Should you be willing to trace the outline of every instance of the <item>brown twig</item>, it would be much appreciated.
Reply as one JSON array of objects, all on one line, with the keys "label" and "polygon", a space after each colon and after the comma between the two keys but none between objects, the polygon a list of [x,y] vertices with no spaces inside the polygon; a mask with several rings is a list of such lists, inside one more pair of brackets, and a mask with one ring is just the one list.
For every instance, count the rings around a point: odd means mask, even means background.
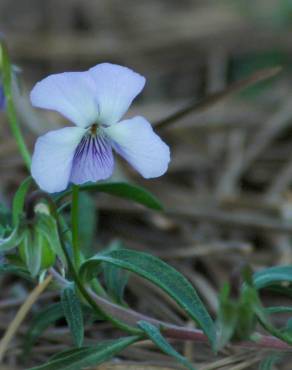
[{"label": "brown twig", "polygon": [[44,281],[35,287],[18,311],[15,317],[8,327],[0,343],[0,362],[1,362],[9,344],[15,334],[17,330],[29,311],[31,307],[35,302],[38,298],[40,294],[44,291],[49,284],[53,276],[49,275]]},{"label": "brown twig", "polygon": [[212,105],[217,103],[223,99],[228,97],[233,94],[237,93],[242,90],[254,84],[267,79],[275,76],[281,71],[281,67],[276,67],[272,68],[269,68],[258,71],[246,78],[235,82],[222,91],[212,94],[198,102],[191,102],[181,109],[173,114],[159,121],[155,125],[156,129],[162,129],[174,123],[179,119],[192,112],[199,112],[206,109]]}]

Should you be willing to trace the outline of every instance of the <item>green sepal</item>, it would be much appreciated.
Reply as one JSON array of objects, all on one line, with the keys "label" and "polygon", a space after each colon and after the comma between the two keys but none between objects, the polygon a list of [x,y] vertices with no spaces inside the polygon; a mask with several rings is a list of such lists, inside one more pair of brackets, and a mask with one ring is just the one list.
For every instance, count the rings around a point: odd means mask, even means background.
[{"label": "green sepal", "polygon": [[41,266],[42,250],[42,246],[40,242],[40,235],[38,234],[34,235],[33,230],[27,229],[24,233],[24,237],[19,247],[19,252],[21,257],[30,273],[32,277],[36,277],[40,271]]}]

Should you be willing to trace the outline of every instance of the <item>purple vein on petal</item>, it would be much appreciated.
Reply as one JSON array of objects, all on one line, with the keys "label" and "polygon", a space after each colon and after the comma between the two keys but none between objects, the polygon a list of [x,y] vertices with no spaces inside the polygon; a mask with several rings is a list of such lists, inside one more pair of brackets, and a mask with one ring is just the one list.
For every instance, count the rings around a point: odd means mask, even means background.
[{"label": "purple vein on petal", "polygon": [[88,133],[82,139],[75,151],[70,179],[70,181],[76,184],[81,184],[89,181],[93,182],[111,177],[114,166],[114,161],[110,142],[107,137],[101,134],[95,136]]}]

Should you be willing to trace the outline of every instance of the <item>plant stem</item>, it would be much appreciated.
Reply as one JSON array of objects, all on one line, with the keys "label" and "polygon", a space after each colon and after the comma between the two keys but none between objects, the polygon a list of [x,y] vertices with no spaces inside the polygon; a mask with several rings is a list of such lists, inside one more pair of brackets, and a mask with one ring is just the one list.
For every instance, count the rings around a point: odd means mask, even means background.
[{"label": "plant stem", "polygon": [[[76,268],[72,262],[65,245],[62,237],[61,236],[62,234],[60,228],[60,223],[58,214],[55,211],[55,215],[59,231],[61,245],[68,264],[69,269],[72,275],[72,277],[77,287],[84,298],[93,309],[102,317],[106,320],[110,322],[117,328],[128,333],[138,335],[142,335],[142,331],[136,327],[129,326],[129,325],[114,317],[108,312],[99,306],[92,297],[87,290],[83,285],[83,284],[79,278],[78,273]],[[57,275],[55,272],[54,276],[56,277]]]},{"label": "plant stem", "polygon": [[13,83],[14,83],[11,63],[9,57],[6,46],[1,39],[0,52],[0,64],[2,74],[2,78],[4,91],[6,106],[6,112],[8,116],[10,127],[13,135],[16,141],[21,155],[29,171],[30,170],[31,162],[31,158],[22,134],[20,129],[14,104],[13,97]]},{"label": "plant stem", "polygon": [[27,168],[30,172],[31,161],[31,158],[25,142],[22,135],[18,122],[16,115],[16,113],[13,100],[11,96],[7,96],[6,99],[6,110],[9,120],[12,133],[17,143],[18,147],[18,148]]},{"label": "plant stem", "polygon": [[79,247],[79,216],[78,212],[79,204],[79,188],[77,185],[73,185],[72,192],[72,199],[71,214],[72,236],[73,258],[75,268],[78,270],[81,262],[81,259]]},{"label": "plant stem", "polygon": [[[169,338],[182,340],[186,340],[199,342],[208,343],[208,337],[200,330],[175,325],[161,321],[137,312],[131,309],[125,308],[111,302],[95,294],[91,291],[88,291],[90,295],[101,308],[112,316],[121,320],[129,325],[136,325],[139,320],[147,321],[159,327],[164,335]],[[271,349],[281,351],[292,351],[292,346],[276,337],[267,335],[257,334],[257,340],[247,340],[230,343],[235,346],[247,348],[254,348]]]},{"label": "plant stem", "polygon": [[71,263],[70,258],[67,253],[67,252],[64,251],[66,255],[69,266],[69,268],[71,264],[71,273],[72,271],[73,278],[79,290],[88,303],[93,307],[98,314],[102,316],[106,320],[110,322],[116,327],[121,330],[127,332],[131,334],[141,334],[141,330],[137,328],[131,326],[112,316],[105,310],[97,304],[83,285],[78,276],[73,265]]},{"label": "plant stem", "polygon": [[[166,337],[174,339],[199,342],[204,343],[208,343],[208,337],[200,330],[171,324],[145,315],[128,308],[123,307],[109,301],[102,297],[98,296],[92,291],[89,290],[88,293],[93,301],[99,306],[100,310],[104,311],[119,320],[121,320],[129,325],[136,325],[138,321],[143,320],[158,326]],[[231,343],[232,345],[245,348],[252,348],[271,349],[281,351],[292,351],[292,346],[273,336],[255,333],[256,340],[246,340]],[[50,272],[56,280],[62,287],[67,285],[69,283],[62,277],[51,267]]]},{"label": "plant stem", "polygon": [[91,285],[94,291],[99,295],[105,298],[108,298],[108,296],[106,292],[101,284],[98,279],[97,277],[96,279],[92,280],[92,281]]},{"label": "plant stem", "polygon": [[[77,272],[81,263],[81,257],[79,245],[79,190],[79,186],[73,184],[72,189],[72,196],[71,215],[72,235],[73,257],[74,265]],[[107,295],[101,284],[99,283],[98,278],[92,281],[92,285],[97,294],[102,296],[107,297]]]}]

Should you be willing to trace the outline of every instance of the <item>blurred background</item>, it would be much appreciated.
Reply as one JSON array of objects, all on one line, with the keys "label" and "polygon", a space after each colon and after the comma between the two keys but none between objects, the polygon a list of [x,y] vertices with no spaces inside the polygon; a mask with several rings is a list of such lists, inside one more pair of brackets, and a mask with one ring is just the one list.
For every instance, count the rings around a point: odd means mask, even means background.
[{"label": "blurred background", "polygon": [[[17,108],[24,133],[31,149],[37,135],[66,123],[62,117],[51,112],[33,110],[29,105],[28,92],[37,81],[51,73],[85,69],[104,61],[126,65],[147,77],[146,88],[132,106],[129,115],[145,115],[157,128],[157,132],[171,145],[172,161],[168,173],[160,179],[144,181],[127,166],[121,163],[116,170],[115,178],[142,184],[160,198],[166,209],[166,213],[153,213],[132,204],[105,196],[84,196],[82,210],[87,220],[82,232],[85,248],[96,251],[118,238],[127,247],[148,251],[164,259],[185,274],[195,286],[212,314],[216,313],[218,292],[224,282],[239,274],[241,265],[248,262],[255,271],[267,266],[292,263],[291,243],[292,227],[292,70],[292,0],[151,0],[145,1],[123,0],[45,0],[0,0],[0,30],[5,36],[13,62],[19,68],[20,92],[16,97]],[[132,276],[126,294],[126,299],[134,308],[150,315],[179,324],[192,325],[178,308],[154,287]],[[5,115],[0,114],[0,202],[8,205],[17,186],[27,174],[8,127]],[[201,364],[201,369],[256,369],[265,352],[229,348],[215,357],[203,345],[179,343],[178,348]],[[273,77],[206,105],[204,109],[193,109],[191,113],[170,124],[162,126],[156,123],[190,103],[203,101],[216,92],[224,91],[231,84],[265,69],[279,66],[283,69]],[[125,350],[118,365],[109,364],[99,369],[140,369],[138,363],[143,362],[146,369],[177,368],[170,359],[150,346]],[[0,312],[0,330],[4,329],[30,288],[19,280],[1,279],[0,285],[10,283],[1,291]],[[71,343],[69,331],[61,325],[48,330],[33,350],[31,364],[39,363]],[[7,360],[10,367],[21,368],[18,356],[28,320],[10,349]],[[107,324],[99,324],[96,331],[87,334],[92,339],[116,335]],[[287,303],[285,298],[263,292],[263,302]],[[35,308],[43,307],[54,299],[54,294],[48,292]],[[283,362],[279,369],[291,369]]]}]

